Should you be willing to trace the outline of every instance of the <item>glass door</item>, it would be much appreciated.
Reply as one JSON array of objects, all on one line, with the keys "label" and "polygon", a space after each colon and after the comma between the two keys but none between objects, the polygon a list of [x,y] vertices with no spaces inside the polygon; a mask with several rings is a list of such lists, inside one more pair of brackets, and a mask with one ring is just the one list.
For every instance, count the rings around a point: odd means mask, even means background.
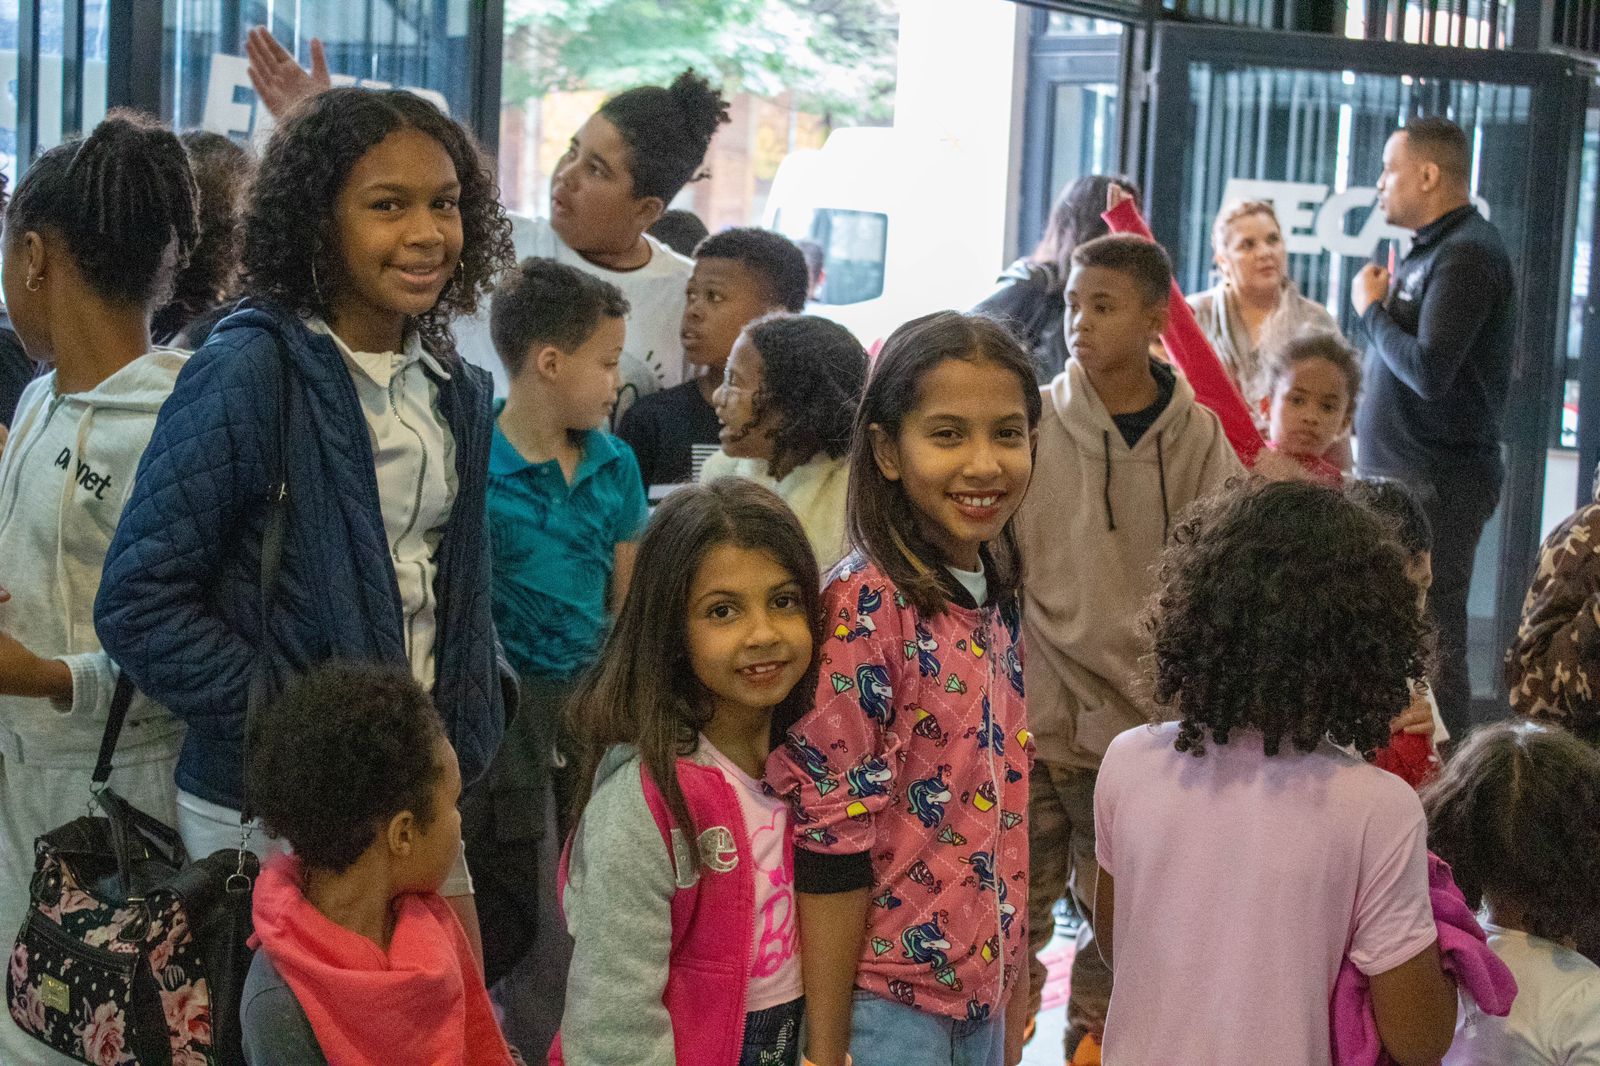
[{"label": "glass door", "polygon": [[1306,295],[1327,305],[1355,344],[1364,342],[1348,304],[1349,278],[1389,240],[1405,241],[1373,208],[1384,142],[1406,117],[1429,114],[1450,117],[1465,129],[1474,147],[1473,189],[1478,203],[1503,235],[1517,273],[1517,352],[1504,432],[1507,478],[1501,505],[1480,543],[1470,604],[1469,656],[1477,721],[1504,715],[1499,665],[1514,630],[1537,555],[1550,431],[1563,399],[1574,224],[1589,72],[1585,64],[1560,55],[1442,48],[1166,23],[1156,30],[1146,190],[1153,230],[1173,255],[1180,285],[1192,292],[1210,285],[1210,225],[1223,203],[1244,198],[1273,200],[1284,227],[1292,274]]}]

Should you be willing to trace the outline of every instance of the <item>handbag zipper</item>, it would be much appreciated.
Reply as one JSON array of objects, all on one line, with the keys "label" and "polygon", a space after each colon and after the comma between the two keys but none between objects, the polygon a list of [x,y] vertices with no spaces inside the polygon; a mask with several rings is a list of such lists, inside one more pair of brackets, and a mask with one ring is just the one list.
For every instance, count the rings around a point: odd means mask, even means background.
[{"label": "handbag zipper", "polygon": [[139,962],[139,954],[118,952],[86,945],[63,930],[56,924],[37,911],[29,911],[26,928],[37,933],[54,947],[66,952],[87,963],[113,968],[120,974],[131,978]]}]

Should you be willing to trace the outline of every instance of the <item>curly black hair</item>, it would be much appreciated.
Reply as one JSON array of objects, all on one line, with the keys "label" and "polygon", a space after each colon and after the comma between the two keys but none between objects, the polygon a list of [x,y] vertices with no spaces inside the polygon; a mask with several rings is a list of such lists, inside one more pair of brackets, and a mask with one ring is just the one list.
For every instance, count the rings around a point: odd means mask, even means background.
[{"label": "curly black hair", "polygon": [[568,354],[581,346],[596,332],[602,317],[621,318],[627,315],[631,306],[620,290],[610,282],[551,259],[531,257],[522,261],[499,282],[492,299],[490,317],[491,339],[510,377],[520,376],[530,350],[536,346],[551,345]]},{"label": "curly black hair", "polygon": [[803,311],[809,295],[810,277],[804,253],[793,241],[779,233],[756,227],[734,227],[708,236],[696,246],[693,257],[697,260],[712,258],[733,260],[764,280],[768,302],[793,314]]},{"label": "curly black hair", "polygon": [[244,202],[256,162],[252,152],[224,135],[204,130],[189,130],[180,136],[198,187],[200,237],[186,267],[177,275],[171,300],[152,317],[152,336],[162,340],[177,336],[187,324],[232,294],[237,286],[242,248],[242,221]]},{"label": "curly black hair", "polygon": [[1388,478],[1370,478],[1350,481],[1346,487],[1347,494],[1385,519],[1392,525],[1402,547],[1413,557],[1432,550],[1433,536],[1431,524],[1426,512],[1417,498],[1402,482]]},{"label": "curly black hair", "polygon": [[464,238],[459,266],[433,308],[412,323],[434,355],[449,356],[456,351],[448,322],[455,317],[472,315],[514,259],[510,224],[502,209],[492,171],[469,133],[422,97],[407,91],[340,87],[316,94],[273,133],[260,163],[246,219],[243,258],[247,293],[297,313],[329,317],[328,292],[342,275],[335,211],[339,194],[356,162],[393,132],[410,127],[436,139],[451,156],[461,185],[459,206]]},{"label": "curly black hair", "polygon": [[42,154],[24,174],[6,211],[7,240],[19,239],[26,231],[48,229],[60,234],[84,277],[97,294],[110,301],[145,308],[165,301],[178,271],[188,262],[199,238],[196,184],[182,145],[173,133],[148,116],[116,108],[85,138],[70,140]]},{"label": "curly black hair", "polygon": [[1586,930],[1600,912],[1600,753],[1560,727],[1520,719],[1483,727],[1471,734],[1421,794],[1429,825],[1429,848],[1450,864],[1456,881],[1470,905],[1476,908],[1485,900],[1520,911],[1528,933],[1558,941]]},{"label": "curly black hair", "polygon": [[690,68],[678,75],[668,87],[641,86],[625,90],[605,102],[597,112],[615,127],[629,148],[628,166],[635,198],[656,197],[669,203],[687,183],[705,176],[701,169],[711,140],[719,126],[730,121],[729,104],[708,80]]},{"label": "curly black hair", "polygon": [[284,838],[307,865],[337,873],[346,870],[368,849],[389,818],[409,810],[425,831],[436,815],[432,794],[443,768],[434,756],[435,741],[445,736],[442,723],[428,696],[404,667],[328,661],[293,681],[274,705],[250,720],[246,780],[249,801],[273,836]]},{"label": "curly black hair", "polygon": [[1372,512],[1333,489],[1307,483],[1252,480],[1197,503],[1183,517],[1160,561],[1159,590],[1147,622],[1154,636],[1154,702],[1181,713],[1176,749],[1202,755],[1208,739],[1226,745],[1235,729],[1252,729],[1263,734],[1265,754],[1276,755],[1286,737],[1298,751],[1312,752],[1325,738],[1369,755],[1388,741],[1390,720],[1409,704],[1412,682],[1423,677],[1427,629],[1406,571],[1407,557],[1386,525]]},{"label": "curly black hair", "polygon": [[856,411],[865,385],[868,359],[864,348],[850,331],[832,320],[806,315],[777,314],[761,318],[743,331],[762,359],[762,379],[752,401],[752,425],[772,414],[775,418],[769,474],[777,479],[821,453],[835,459],[848,453]]}]

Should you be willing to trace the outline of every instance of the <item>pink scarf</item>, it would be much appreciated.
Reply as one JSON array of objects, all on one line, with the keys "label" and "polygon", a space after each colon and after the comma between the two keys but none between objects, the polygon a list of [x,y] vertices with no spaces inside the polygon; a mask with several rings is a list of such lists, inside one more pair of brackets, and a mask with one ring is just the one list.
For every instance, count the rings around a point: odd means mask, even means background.
[{"label": "pink scarf", "polygon": [[264,950],[297,999],[330,1066],[511,1066],[512,1060],[464,934],[452,911],[438,894],[402,896],[396,902],[396,926],[387,955],[369,939],[333,923],[307,901],[301,889],[300,864],[293,856],[278,856],[262,872],[254,888],[255,943]]}]

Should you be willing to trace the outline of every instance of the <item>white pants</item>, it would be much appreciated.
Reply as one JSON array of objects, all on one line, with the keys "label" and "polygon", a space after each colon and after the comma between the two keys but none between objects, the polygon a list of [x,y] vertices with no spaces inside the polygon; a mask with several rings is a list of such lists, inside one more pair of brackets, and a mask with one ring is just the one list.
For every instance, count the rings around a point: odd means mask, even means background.
[{"label": "white pants", "polygon": [[[14,939],[26,915],[34,863],[34,839],[88,813],[96,813],[89,788],[94,757],[88,755],[81,765],[40,765],[26,760],[10,731],[0,729],[0,942],[9,958]],[[109,784],[132,805],[171,826],[177,818],[175,775],[177,742],[170,745],[153,745],[120,753]],[[0,1018],[0,1062],[7,1066],[68,1066],[74,1062],[17,1029],[7,1009]]]},{"label": "white pants", "polygon": [[[237,849],[240,845],[240,812],[181,791],[177,793],[178,816],[177,827],[191,858],[201,858],[221,849]],[[472,879],[467,867],[464,847],[439,893],[446,898],[473,895]],[[287,854],[290,850],[287,841],[271,838],[257,820],[253,824],[247,848],[264,861],[278,854]]]}]

